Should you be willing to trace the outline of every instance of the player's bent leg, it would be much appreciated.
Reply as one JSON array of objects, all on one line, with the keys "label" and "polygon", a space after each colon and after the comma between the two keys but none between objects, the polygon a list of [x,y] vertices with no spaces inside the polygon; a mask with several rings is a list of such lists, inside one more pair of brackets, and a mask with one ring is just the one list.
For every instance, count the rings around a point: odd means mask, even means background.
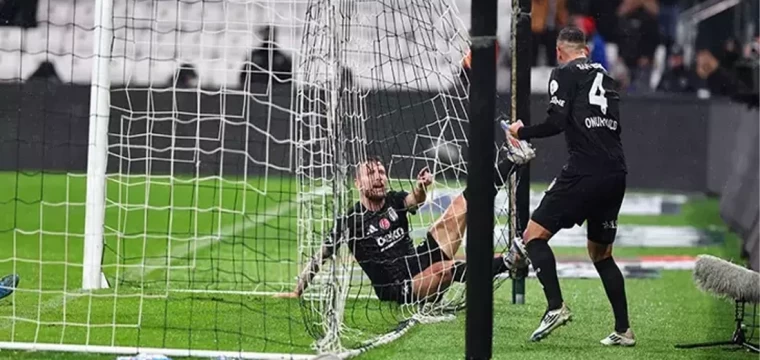
[{"label": "player's bent leg", "polygon": [[453,282],[454,270],[454,262],[449,260],[435,262],[412,278],[411,288],[414,299],[418,301],[424,301],[437,300],[437,297],[443,294]]},{"label": "player's bent leg", "polygon": [[[452,260],[460,248],[466,227],[466,213],[467,209],[466,196],[466,191],[454,199],[444,213],[430,228],[428,234],[428,240],[432,240],[436,243],[424,245],[430,249],[438,248],[444,253],[443,260]],[[520,169],[521,165],[525,164],[535,157],[535,153],[529,143],[512,139],[500,149],[494,177],[494,195],[498,188],[502,187],[512,174]],[[514,242],[507,256],[501,255],[495,257],[492,264],[493,274],[496,275],[522,266],[527,269],[528,263],[524,248],[521,243]],[[466,266],[465,262],[457,262],[454,281],[463,282]],[[428,249],[418,249],[423,251]]]},{"label": "player's bent leg", "polygon": [[[443,260],[453,260],[461,245],[466,227],[466,200],[462,194],[454,199],[444,213],[430,228],[427,237],[426,242],[416,249],[419,256],[430,257],[425,259],[432,263]],[[515,242],[507,255],[498,255],[493,259],[492,272],[494,276],[521,266],[527,267],[527,261],[523,260],[527,256],[521,244]],[[462,261],[455,262],[454,281],[465,282],[466,264]]]},{"label": "player's bent leg", "polygon": [[[492,276],[495,277],[509,271],[511,276],[513,276],[512,270],[520,270],[527,274],[527,271],[522,264],[515,260],[517,252],[511,249],[506,255],[495,255],[492,261]],[[467,263],[464,261],[455,261],[453,267],[453,281],[458,282],[466,282]]]},{"label": "player's bent leg", "polygon": [[532,219],[527,223],[526,229],[523,233],[523,238],[525,241],[526,247],[531,241],[538,240],[542,240],[549,241],[553,236],[553,232],[549,230],[542,225]]},{"label": "player's bent leg", "polygon": [[596,242],[597,241],[587,240],[587,250],[590,258],[593,263],[596,263],[612,257],[612,250],[613,248],[612,244],[607,244]]},{"label": "player's bent leg", "polygon": [[463,195],[458,195],[452,202],[445,211],[443,215],[430,227],[429,233],[445,256],[445,260],[452,260],[460,248],[466,226],[466,214],[467,206],[466,201]]}]

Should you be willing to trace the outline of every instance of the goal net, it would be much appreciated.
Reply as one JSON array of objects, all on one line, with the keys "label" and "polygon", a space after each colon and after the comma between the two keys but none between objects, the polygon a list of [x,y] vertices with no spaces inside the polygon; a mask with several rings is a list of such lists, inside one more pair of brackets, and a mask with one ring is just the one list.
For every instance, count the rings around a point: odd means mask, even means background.
[{"label": "goal net", "polygon": [[[309,268],[310,262],[325,263],[303,296],[307,328],[318,340],[315,345],[319,352],[357,354],[401,336],[416,323],[449,320],[466,304],[464,283],[437,285],[429,298],[413,300],[403,305],[381,298],[381,291],[412,291],[396,279],[387,283],[369,280],[369,268],[391,269],[399,263],[407,281],[435,261],[433,251],[423,250],[425,241],[442,241],[446,239],[428,239],[428,231],[440,221],[447,210],[466,203],[460,197],[465,187],[467,173],[469,73],[463,67],[469,51],[469,37],[459,9],[451,0],[370,1],[323,0],[310,2],[303,37],[303,57],[295,63],[297,88],[295,95],[296,166],[299,194],[299,264]],[[416,211],[408,211],[409,235],[418,248],[401,259],[381,260],[357,256],[363,249],[377,247],[380,252],[389,251],[407,232],[394,227],[404,215],[392,209],[369,210],[360,203],[360,174],[368,164],[385,168],[388,190],[412,192],[419,172],[425,167],[434,175],[435,183],[427,195],[427,201]],[[514,188],[514,179],[497,198],[496,253],[503,253],[514,235],[514,205],[509,194]],[[443,237],[463,239],[452,260],[464,260],[467,230],[456,229]],[[337,247],[337,252],[324,254],[327,241]],[[460,207],[459,214],[464,223],[464,208]],[[337,221],[349,216],[354,220]]]},{"label": "goal net", "polygon": [[[468,81],[461,64],[468,51],[467,16],[450,0],[96,0],[38,0],[36,26],[0,27],[0,77],[11,84],[0,84],[17,108],[0,110],[9,121],[2,123],[4,157],[0,182],[7,190],[0,198],[0,226],[0,241],[6,250],[0,257],[0,272],[20,275],[20,286],[0,305],[0,348],[131,354],[153,352],[173,356],[268,358],[305,358],[316,351],[352,355],[400,337],[413,323],[448,319],[465,305],[463,283],[439,290],[440,301],[394,305],[380,299],[347,245],[340,248],[326,263],[300,301],[271,296],[294,290],[301,270],[319,253],[336,222],[358,199],[353,179],[358,165],[374,154],[384,159],[390,190],[412,190],[418,171],[427,166],[436,179],[425,204],[408,218],[415,245],[425,239],[427,230],[463,190],[466,182]],[[504,251],[510,238],[509,189],[497,195],[497,252]],[[467,239],[463,233],[464,240],[456,256],[463,258]]]}]

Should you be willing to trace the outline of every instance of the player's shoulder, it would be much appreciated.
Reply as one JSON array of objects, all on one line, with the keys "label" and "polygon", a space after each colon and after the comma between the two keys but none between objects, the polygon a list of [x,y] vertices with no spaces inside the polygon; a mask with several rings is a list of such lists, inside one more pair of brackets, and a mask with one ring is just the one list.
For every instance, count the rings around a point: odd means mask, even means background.
[{"label": "player's shoulder", "polygon": [[607,73],[607,71],[601,64],[589,61],[588,59],[583,58],[574,60],[556,67],[552,73],[552,78],[558,81],[576,81],[581,80],[592,73],[602,72]]},{"label": "player's shoulder", "polygon": [[361,216],[363,212],[363,206],[360,201],[356,201],[353,205],[348,208],[344,216],[340,217],[343,221],[347,221],[349,222],[354,221],[357,216]]},{"label": "player's shoulder", "polygon": [[388,197],[394,198],[393,197],[405,196],[409,193],[403,190],[389,190],[386,194],[387,198]]},{"label": "player's shoulder", "polygon": [[387,192],[386,196],[386,200],[392,207],[396,209],[400,209],[404,207],[404,203],[405,199],[408,194],[408,192],[401,190],[395,191],[397,190],[392,190]]}]

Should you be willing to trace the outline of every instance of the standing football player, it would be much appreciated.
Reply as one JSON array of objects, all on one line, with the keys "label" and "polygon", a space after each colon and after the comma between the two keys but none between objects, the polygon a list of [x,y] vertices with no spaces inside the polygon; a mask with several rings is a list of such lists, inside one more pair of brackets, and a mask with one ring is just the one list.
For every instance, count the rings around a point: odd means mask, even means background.
[{"label": "standing football player", "polygon": [[521,140],[548,137],[564,132],[569,154],[567,163],[549,187],[538,208],[534,211],[523,235],[528,256],[544,289],[548,307],[538,327],[531,336],[531,341],[539,341],[556,328],[571,319],[571,312],[563,300],[556,269],[556,260],[548,242],[557,231],[587,222],[587,247],[589,255],[598,272],[613,310],[615,321],[614,331],[600,342],[605,345],[633,346],[636,340],[629,324],[624,278],[612,256],[612,245],[616,236],[618,216],[626,188],[627,168],[620,136],[619,96],[614,81],[602,66],[589,60],[585,37],[579,28],[572,26],[563,29],[558,35],[556,52],[559,66],[552,71],[549,84],[550,101],[546,122],[533,126],[525,126],[519,121],[510,126],[509,133]]}]

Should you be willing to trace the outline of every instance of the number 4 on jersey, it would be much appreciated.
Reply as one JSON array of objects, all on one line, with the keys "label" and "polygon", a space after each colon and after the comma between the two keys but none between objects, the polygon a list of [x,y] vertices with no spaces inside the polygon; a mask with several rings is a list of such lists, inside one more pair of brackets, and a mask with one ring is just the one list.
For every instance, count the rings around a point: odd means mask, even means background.
[{"label": "number 4 on jersey", "polygon": [[606,115],[608,104],[607,99],[605,96],[606,91],[603,87],[603,81],[604,75],[601,73],[597,73],[593,83],[589,92],[589,103],[600,107],[603,114]]}]

